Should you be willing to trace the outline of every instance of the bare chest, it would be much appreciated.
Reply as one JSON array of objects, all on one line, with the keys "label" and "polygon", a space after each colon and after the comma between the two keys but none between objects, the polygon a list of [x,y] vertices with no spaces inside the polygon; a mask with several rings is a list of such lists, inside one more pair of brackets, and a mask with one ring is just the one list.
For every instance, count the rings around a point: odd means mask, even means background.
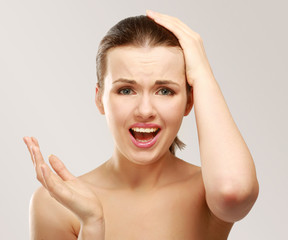
[{"label": "bare chest", "polygon": [[209,222],[207,208],[204,198],[203,192],[198,190],[186,189],[180,186],[175,186],[164,189],[154,192],[148,193],[115,192],[110,195],[106,195],[104,199],[103,204],[105,219],[105,227],[106,239],[121,240],[123,239],[128,240],[156,240],[163,239],[168,240],[177,239],[196,239],[200,240],[200,236],[203,232]]}]

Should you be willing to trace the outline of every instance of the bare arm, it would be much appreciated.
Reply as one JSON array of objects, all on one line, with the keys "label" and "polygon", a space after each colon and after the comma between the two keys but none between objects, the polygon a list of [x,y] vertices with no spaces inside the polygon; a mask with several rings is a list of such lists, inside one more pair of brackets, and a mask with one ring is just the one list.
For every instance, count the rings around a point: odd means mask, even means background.
[{"label": "bare arm", "polygon": [[103,240],[105,231],[104,224],[104,218],[102,205],[93,187],[77,178],[70,173],[59,159],[55,156],[49,156],[49,162],[56,173],[52,172],[48,164],[46,164],[40,151],[38,141],[34,138],[25,137],[24,141],[28,148],[35,168],[37,179],[44,187],[36,191],[32,199],[30,209],[30,232],[32,240],[49,239],[54,240],[77,239],[77,233],[73,234],[72,219],[76,216],[81,225],[80,232],[78,236],[78,240]]},{"label": "bare arm", "polygon": [[70,224],[72,219],[74,220],[76,217],[68,210],[61,205],[50,196],[48,191],[44,187],[40,187],[33,195],[30,204],[29,224],[30,226],[30,239],[33,240],[45,239],[64,240],[76,240],[77,236],[74,231]]},{"label": "bare arm", "polygon": [[258,195],[258,185],[255,168],[252,157],[247,146],[238,129],[230,113],[220,89],[216,81],[213,77],[204,75],[202,78],[195,81],[193,86],[194,100],[194,108],[198,132],[201,160],[203,179],[206,191],[206,197],[208,205],[213,213],[221,219],[230,222],[234,222],[241,219],[250,211]]},{"label": "bare arm", "polygon": [[157,13],[147,12],[149,17],[175,34],[179,41],[183,50],[186,66],[186,74],[188,83],[193,89],[193,97],[198,134],[203,178],[206,194],[206,201],[212,213],[217,217],[227,222],[234,222],[241,219],[249,212],[257,198],[258,194],[258,183],[255,168],[252,157],[232,117],[219,87],[214,77],[208,60],[206,56],[202,40],[198,33],[193,31],[179,20],[169,16]]}]

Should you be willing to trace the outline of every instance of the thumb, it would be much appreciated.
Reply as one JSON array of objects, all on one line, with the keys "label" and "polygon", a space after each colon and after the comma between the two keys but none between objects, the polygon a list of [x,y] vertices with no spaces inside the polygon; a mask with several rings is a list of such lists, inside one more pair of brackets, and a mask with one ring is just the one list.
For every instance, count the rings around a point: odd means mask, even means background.
[{"label": "thumb", "polygon": [[60,159],[54,155],[50,155],[48,158],[49,161],[52,167],[59,177],[61,177],[63,181],[71,180],[75,179],[75,176],[71,174]]}]

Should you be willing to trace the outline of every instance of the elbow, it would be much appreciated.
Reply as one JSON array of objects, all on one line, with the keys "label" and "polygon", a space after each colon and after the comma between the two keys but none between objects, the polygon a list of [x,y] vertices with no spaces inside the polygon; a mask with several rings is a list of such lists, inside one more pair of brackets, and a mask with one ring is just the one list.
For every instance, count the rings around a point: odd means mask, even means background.
[{"label": "elbow", "polygon": [[210,201],[207,199],[208,204],[211,210],[216,216],[224,221],[229,222],[235,222],[240,220],[246,216],[249,212],[253,206],[257,199],[259,192],[259,185],[257,179],[253,183],[245,184],[241,183],[237,183],[231,184],[232,183],[225,184],[216,191]]},{"label": "elbow", "polygon": [[249,183],[240,183],[230,184],[224,185],[222,189],[220,189],[219,194],[220,199],[222,200],[224,204],[228,206],[230,205],[234,206],[241,205],[244,203],[253,202],[253,204],[256,200],[258,196],[259,190],[259,185],[257,179],[253,182],[248,184]]}]

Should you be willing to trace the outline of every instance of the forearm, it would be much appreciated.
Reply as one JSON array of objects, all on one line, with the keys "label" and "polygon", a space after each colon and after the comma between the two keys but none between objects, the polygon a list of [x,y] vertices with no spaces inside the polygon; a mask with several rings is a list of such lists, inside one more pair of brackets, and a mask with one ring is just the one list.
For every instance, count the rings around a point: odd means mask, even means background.
[{"label": "forearm", "polygon": [[208,204],[221,204],[222,196],[234,201],[245,201],[253,195],[257,196],[258,188],[254,163],[250,152],[233,119],[217,82],[211,75],[203,76],[205,77],[196,80],[193,86],[194,108],[198,132],[202,171],[205,188],[207,196]]}]

